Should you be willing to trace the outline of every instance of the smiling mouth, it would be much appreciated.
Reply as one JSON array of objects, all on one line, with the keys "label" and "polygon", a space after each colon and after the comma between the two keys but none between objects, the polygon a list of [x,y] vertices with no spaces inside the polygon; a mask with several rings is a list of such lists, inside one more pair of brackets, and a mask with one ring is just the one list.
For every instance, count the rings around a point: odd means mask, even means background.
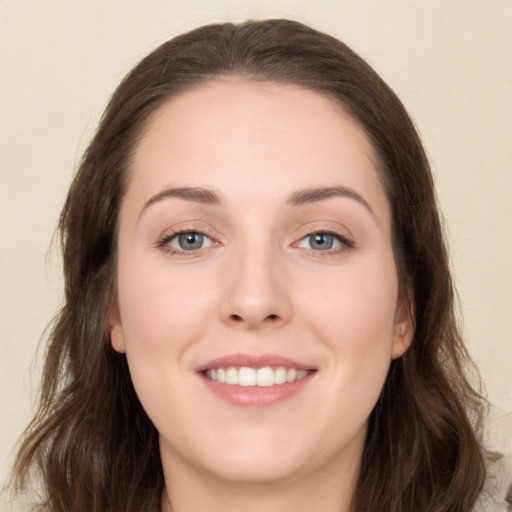
[{"label": "smiling mouth", "polygon": [[305,370],[292,368],[278,367],[264,367],[256,369],[249,367],[232,367],[209,369],[201,373],[209,380],[232,386],[249,387],[268,387],[277,386],[298,381],[304,379],[315,370]]}]

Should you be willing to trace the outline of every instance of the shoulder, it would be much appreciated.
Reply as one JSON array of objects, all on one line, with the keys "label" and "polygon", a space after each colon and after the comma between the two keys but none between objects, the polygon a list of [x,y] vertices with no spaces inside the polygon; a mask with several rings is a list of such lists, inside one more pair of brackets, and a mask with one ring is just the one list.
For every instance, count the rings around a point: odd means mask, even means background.
[{"label": "shoulder", "polygon": [[508,512],[512,511],[512,501],[507,501],[506,499],[512,500],[512,457],[505,455],[502,459],[489,465],[485,486],[480,498],[473,512]]}]

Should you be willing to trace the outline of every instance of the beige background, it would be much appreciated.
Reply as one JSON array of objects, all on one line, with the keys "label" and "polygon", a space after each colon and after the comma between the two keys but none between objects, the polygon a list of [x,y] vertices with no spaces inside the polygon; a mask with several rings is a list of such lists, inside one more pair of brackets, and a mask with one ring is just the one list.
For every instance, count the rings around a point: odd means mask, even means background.
[{"label": "beige background", "polygon": [[440,201],[445,214],[455,275],[464,313],[467,338],[470,349],[481,369],[494,410],[492,445],[508,452],[512,451],[512,167],[512,1],[479,0],[337,1],[234,0],[138,1],[48,1],[0,0],[0,418],[0,480],[5,479],[12,456],[12,447],[30,416],[31,402],[37,390],[39,362],[33,358],[43,329],[57,309],[62,295],[58,251],[47,251],[72,173],[111,92],[130,67],[162,41],[197,25],[222,20],[242,21],[248,17],[292,17],[335,35],[361,53],[393,87],[410,111],[422,135],[437,178]]}]

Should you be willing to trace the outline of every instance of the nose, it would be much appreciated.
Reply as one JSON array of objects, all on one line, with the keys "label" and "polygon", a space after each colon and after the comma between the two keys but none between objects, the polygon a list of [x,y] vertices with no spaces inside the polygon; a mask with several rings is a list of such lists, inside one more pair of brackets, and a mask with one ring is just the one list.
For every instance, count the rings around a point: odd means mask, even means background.
[{"label": "nose", "polygon": [[290,288],[286,282],[284,269],[278,257],[270,251],[240,250],[230,263],[223,280],[225,288],[220,305],[220,314],[223,322],[253,330],[264,328],[280,327],[288,323],[292,314],[292,308],[290,300]]}]

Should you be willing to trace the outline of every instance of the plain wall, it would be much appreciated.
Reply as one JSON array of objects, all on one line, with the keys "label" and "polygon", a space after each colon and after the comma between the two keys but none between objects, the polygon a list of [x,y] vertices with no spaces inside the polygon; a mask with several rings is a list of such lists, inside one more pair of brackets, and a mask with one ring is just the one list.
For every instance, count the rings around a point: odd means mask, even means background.
[{"label": "plain wall", "polygon": [[0,368],[0,479],[7,475],[14,443],[30,417],[37,386],[41,358],[33,360],[43,329],[58,309],[63,294],[58,252],[49,246],[72,174],[108,99],[123,75],[144,55],[164,40],[203,23],[266,17],[291,17],[337,36],[366,58],[401,97],[420,130],[436,176],[440,203],[446,219],[454,271],[462,306],[468,347],[480,367],[493,408],[491,445],[507,452],[512,452],[512,199],[512,1],[469,1],[373,1],[197,0],[157,2],[147,1],[0,1]]}]

